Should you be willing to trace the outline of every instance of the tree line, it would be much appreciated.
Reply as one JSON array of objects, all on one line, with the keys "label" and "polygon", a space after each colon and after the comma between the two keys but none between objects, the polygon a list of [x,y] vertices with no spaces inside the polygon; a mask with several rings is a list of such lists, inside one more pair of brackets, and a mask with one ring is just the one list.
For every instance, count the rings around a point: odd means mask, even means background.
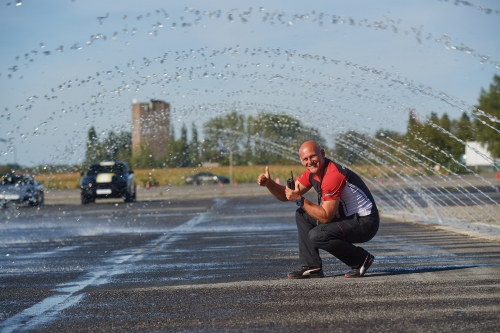
[{"label": "tree line", "polygon": [[261,112],[254,116],[245,116],[234,111],[226,115],[213,118],[203,125],[204,140],[199,140],[198,129],[194,123],[191,126],[191,135],[189,139],[187,126],[183,124],[178,138],[172,127],[166,155],[158,158],[153,157],[151,150],[145,143],[141,144],[138,155],[132,156],[132,137],[130,132],[126,131],[119,133],[111,131],[104,138],[99,138],[94,127],[91,127],[88,133],[85,162],[85,167],[91,163],[106,160],[119,160],[127,162],[132,168],[193,167],[206,163],[215,163],[228,166],[231,161],[233,165],[264,164],[297,164],[297,150],[302,142],[308,140],[315,140],[325,147],[325,141],[318,133],[317,129],[302,124],[300,120],[285,114],[276,114]]},{"label": "tree line", "polygon": [[410,110],[406,133],[402,134],[395,131],[379,129],[374,136],[352,131],[336,135],[336,144],[332,155],[348,164],[354,165],[374,163],[373,164],[401,165],[414,166],[419,165],[431,168],[438,164],[454,172],[466,172],[464,164],[465,142],[475,140],[474,124],[465,112],[459,119],[451,120],[448,115],[444,114],[439,118],[436,113],[431,113],[429,118],[421,122],[416,116],[414,110]]},{"label": "tree line", "polygon": [[[327,147],[324,138],[319,135],[317,129],[303,124],[300,120],[285,114],[277,114],[261,112],[254,116],[247,116],[234,112],[209,120],[203,127],[204,140],[199,139],[198,130],[194,123],[191,126],[191,135],[189,139],[186,125],[182,125],[178,139],[172,128],[166,156],[155,159],[147,146],[141,147],[139,156],[132,156],[131,132],[109,132],[105,138],[99,138],[93,127],[89,130],[85,163],[106,160],[121,160],[127,162],[134,168],[189,167],[211,162],[226,166],[232,161],[233,165],[297,164],[297,150],[301,143],[307,140],[315,140],[329,152],[331,157],[343,163],[352,165],[371,163],[379,164],[390,163],[431,166],[438,164],[454,172],[466,172],[463,157],[466,141],[477,141],[486,145],[494,158],[500,158],[500,86],[500,76],[495,75],[488,91],[482,89],[476,110],[469,115],[464,111],[459,119],[450,119],[446,113],[440,117],[433,111],[426,120],[419,120],[414,110],[410,111],[405,134],[394,131],[381,129],[374,135],[352,131],[335,134],[333,150]],[[490,122],[486,123],[484,117],[488,117]]]}]

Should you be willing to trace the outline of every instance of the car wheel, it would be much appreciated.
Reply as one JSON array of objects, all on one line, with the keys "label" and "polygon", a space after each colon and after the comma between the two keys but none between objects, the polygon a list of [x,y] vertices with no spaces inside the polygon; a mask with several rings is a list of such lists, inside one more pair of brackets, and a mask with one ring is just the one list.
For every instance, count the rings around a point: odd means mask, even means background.
[{"label": "car wheel", "polygon": [[42,193],[37,193],[39,194],[35,196],[34,200],[29,203],[32,206],[42,206],[44,203],[44,194]]},{"label": "car wheel", "polygon": [[30,198],[27,202],[29,206],[37,206],[38,204],[38,197],[36,194],[34,197]]},{"label": "car wheel", "polygon": [[91,202],[95,202],[95,198],[93,198],[83,195],[81,195],[81,204],[83,205],[87,204]]}]

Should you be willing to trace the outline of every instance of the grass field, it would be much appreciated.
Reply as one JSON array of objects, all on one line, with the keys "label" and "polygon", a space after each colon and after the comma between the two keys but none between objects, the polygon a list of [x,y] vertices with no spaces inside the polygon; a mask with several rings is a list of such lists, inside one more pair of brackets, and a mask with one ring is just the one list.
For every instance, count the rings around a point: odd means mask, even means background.
[{"label": "grass field", "polygon": [[[217,175],[230,176],[230,168],[227,166],[218,166],[216,167],[167,168],[163,169],[148,169],[134,170],[138,185],[144,187],[148,181],[151,186],[172,186],[185,185],[184,180],[187,176],[204,171],[208,171]],[[36,180],[41,182],[46,189],[78,189],[81,177],[79,173],[75,172],[73,173],[43,174],[35,175]],[[256,182],[258,175],[265,171],[265,166],[233,166],[233,182],[244,183]],[[290,177],[290,171],[292,171],[295,178],[305,170],[301,165],[272,165],[270,168],[270,174],[273,179],[279,178],[282,184]],[[393,175],[394,172],[383,167],[361,166],[356,166],[351,168],[361,175],[368,177],[384,177],[386,174]]]}]

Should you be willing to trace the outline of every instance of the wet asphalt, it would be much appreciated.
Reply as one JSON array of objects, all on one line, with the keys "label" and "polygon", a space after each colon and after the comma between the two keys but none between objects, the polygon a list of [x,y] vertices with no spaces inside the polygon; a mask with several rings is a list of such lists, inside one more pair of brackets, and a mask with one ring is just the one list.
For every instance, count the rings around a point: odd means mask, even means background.
[{"label": "wet asphalt", "polygon": [[322,252],[326,279],[286,280],[286,273],[299,268],[293,203],[281,203],[268,196],[183,199],[141,201],[129,204],[105,201],[85,206],[58,204],[50,204],[43,207],[8,207],[0,212],[0,332],[314,332],[318,331],[349,332],[425,331],[438,332],[475,331],[500,331],[500,243],[439,230],[432,227],[383,219],[377,237],[362,246],[375,255],[375,262],[364,278],[347,280],[342,274],[349,269],[326,252]]}]

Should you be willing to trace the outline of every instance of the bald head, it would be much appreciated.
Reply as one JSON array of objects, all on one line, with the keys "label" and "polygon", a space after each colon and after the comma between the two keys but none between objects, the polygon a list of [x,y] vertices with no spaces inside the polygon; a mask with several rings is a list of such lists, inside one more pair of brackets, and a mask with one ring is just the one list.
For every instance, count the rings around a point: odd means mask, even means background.
[{"label": "bald head", "polygon": [[305,141],[301,146],[299,150],[299,155],[301,162],[311,173],[316,174],[322,172],[324,167],[325,161],[325,152],[316,142],[312,141]]},{"label": "bald head", "polygon": [[299,157],[301,153],[301,152],[305,150],[306,151],[312,151],[316,152],[316,154],[320,155],[321,153],[321,147],[314,141],[305,141],[301,146],[299,150]]}]

